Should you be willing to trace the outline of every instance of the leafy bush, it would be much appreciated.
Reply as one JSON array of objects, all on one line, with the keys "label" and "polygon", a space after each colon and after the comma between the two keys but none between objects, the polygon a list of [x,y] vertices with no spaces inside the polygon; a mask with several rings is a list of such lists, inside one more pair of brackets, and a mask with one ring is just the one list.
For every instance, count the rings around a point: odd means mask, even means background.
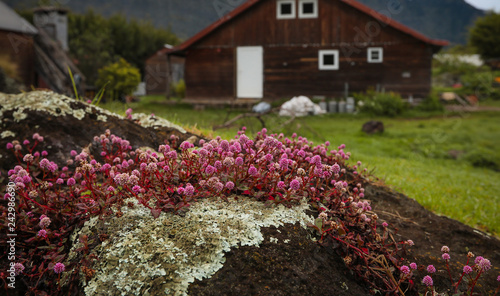
[{"label": "leafy bush", "polygon": [[19,75],[17,65],[12,61],[8,55],[0,54],[0,92],[9,93],[19,93],[25,86],[20,85],[18,81],[19,79]]},{"label": "leafy bush", "polygon": [[474,72],[470,72],[460,77],[464,86],[464,93],[469,94],[474,94],[480,97],[484,97],[491,98],[496,100],[500,100],[500,87],[495,80],[496,77],[500,77],[500,71],[492,71],[484,67]]},{"label": "leafy bush", "polygon": [[178,83],[172,84],[171,88],[174,96],[181,98],[183,98],[185,97],[186,89],[185,81],[182,79],[177,82]]},{"label": "leafy bush", "polygon": [[354,96],[358,104],[359,110],[364,113],[380,116],[386,116],[393,117],[401,114],[408,109],[408,104],[403,101],[400,95],[393,92],[384,93],[376,92],[371,90],[364,94],[355,94]]},{"label": "leafy bush", "polygon": [[425,111],[442,111],[445,109],[444,108],[440,101],[438,96],[435,94],[431,94],[431,95],[425,98],[417,107],[418,110]]},{"label": "leafy bush", "polygon": [[495,152],[488,149],[482,148],[477,148],[467,153],[462,157],[474,166],[477,167],[485,168],[497,171],[500,171],[500,157]]},{"label": "leafy bush", "polygon": [[101,88],[106,87],[110,94],[109,98],[110,97],[114,100],[118,99],[124,95],[129,95],[133,93],[137,86],[140,82],[140,73],[138,69],[132,66],[124,59],[121,59],[117,62],[109,65],[103,68],[98,71],[98,76],[97,85]]}]

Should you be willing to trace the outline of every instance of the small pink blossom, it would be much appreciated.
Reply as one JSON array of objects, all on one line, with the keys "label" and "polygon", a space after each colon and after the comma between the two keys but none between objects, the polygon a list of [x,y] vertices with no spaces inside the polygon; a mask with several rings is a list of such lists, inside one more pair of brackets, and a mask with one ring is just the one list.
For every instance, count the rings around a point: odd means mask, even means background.
[{"label": "small pink blossom", "polygon": [[14,266],[14,271],[15,275],[17,275],[21,274],[24,270],[25,268],[23,264],[19,263],[15,263]]},{"label": "small pink blossom", "polygon": [[279,162],[280,168],[281,170],[285,170],[284,171],[288,169],[288,159],[285,158],[281,158]]},{"label": "small pink blossom", "polygon": [[225,186],[227,189],[232,190],[234,187],[235,186],[233,182],[232,181],[228,181]]},{"label": "small pink blossom", "polygon": [[403,274],[408,275],[410,272],[410,268],[408,266],[404,265],[402,266],[401,266],[400,270]]},{"label": "small pink blossom", "polygon": [[433,281],[431,276],[427,275],[423,278],[422,283],[425,284],[427,286],[433,286]]},{"label": "small pink blossom", "polygon": [[416,270],[418,266],[417,265],[417,264],[413,262],[411,263],[410,264],[410,268],[414,270]]},{"label": "small pink blossom", "polygon": [[42,229],[38,231],[37,236],[38,237],[47,238],[47,234],[46,230]]},{"label": "small pink blossom", "polygon": [[23,157],[23,161],[26,162],[32,162],[34,158],[33,155],[29,154],[27,154]]},{"label": "small pink blossom", "polygon": [[442,255],[442,259],[446,261],[450,260],[450,255],[447,253],[443,253]]},{"label": "small pink blossom", "polygon": [[67,185],[70,186],[72,186],[76,184],[76,182],[74,178],[69,178],[67,181]]},{"label": "small pink blossom", "polygon": [[182,150],[186,150],[191,148],[195,146],[194,145],[187,141],[183,141],[180,145],[180,147]]},{"label": "small pink blossom", "polygon": [[492,266],[490,260],[486,259],[483,258],[478,264],[479,269],[484,272],[490,270]]},{"label": "small pink blossom", "polygon": [[137,185],[135,185],[134,187],[133,185],[132,191],[136,194],[140,193],[141,189],[141,187]]},{"label": "small pink blossom", "polygon": [[467,265],[465,265],[463,269],[463,272],[466,274],[470,274],[473,270],[471,266]]},{"label": "small pink blossom", "polygon": [[208,175],[213,175],[211,174],[215,173],[216,169],[214,166],[208,165],[205,170],[205,173]]},{"label": "small pink blossom", "polygon": [[195,191],[194,187],[190,184],[188,183],[185,188],[184,193],[187,196],[191,196],[193,195]]},{"label": "small pink blossom", "polygon": [[300,182],[297,180],[295,179],[291,181],[290,184],[290,189],[295,190],[299,190],[300,188]]},{"label": "small pink blossom", "polygon": [[250,166],[249,170],[248,168],[248,173],[252,176],[254,176],[258,174],[258,173],[257,169],[253,166]]},{"label": "small pink blossom", "polygon": [[59,274],[65,271],[65,265],[62,263],[56,263],[53,268],[53,271],[58,274]]},{"label": "small pink blossom", "polygon": [[40,220],[39,225],[42,228],[47,228],[51,223],[51,219],[47,217],[44,217],[44,218]]},{"label": "small pink blossom", "polygon": [[427,267],[427,271],[430,273],[435,273],[436,271],[435,267],[432,265],[428,265]]},{"label": "small pink blossom", "polygon": [[444,246],[441,248],[441,252],[445,253],[449,253],[450,250],[448,246]]}]

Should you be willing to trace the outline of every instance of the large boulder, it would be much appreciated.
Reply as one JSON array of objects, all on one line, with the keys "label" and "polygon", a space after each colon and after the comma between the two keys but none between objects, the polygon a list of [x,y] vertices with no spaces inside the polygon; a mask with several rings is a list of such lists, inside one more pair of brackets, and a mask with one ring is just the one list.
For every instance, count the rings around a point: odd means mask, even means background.
[{"label": "large boulder", "polygon": [[[105,220],[91,219],[75,231],[69,243],[72,251],[66,260],[79,256],[77,250],[81,245],[80,236],[93,237],[90,252],[99,258],[92,266],[96,273],[87,277],[82,274],[79,283],[71,290],[74,295],[306,295],[370,295],[369,287],[348,269],[345,262],[330,245],[322,245],[316,242],[317,236],[307,225],[318,214],[305,203],[295,207],[271,206],[242,197],[225,201],[213,197],[194,203],[184,215],[161,213],[157,219],[141,205],[132,200],[125,202],[119,215]],[[136,115],[135,119],[127,119],[94,106],[49,92],[34,92],[17,95],[0,95],[1,136],[0,140],[1,184],[5,187],[7,170],[16,165],[16,159],[4,147],[14,139],[30,139],[35,131],[45,138],[41,148],[48,151],[50,159],[64,165],[71,150],[92,149],[93,138],[109,128],[116,135],[128,140],[134,148],[147,147],[154,149],[172,136],[197,143],[201,137],[187,132],[163,119],[148,115]],[[459,276],[468,250],[489,259],[494,267],[490,272],[485,273],[475,290],[482,295],[491,295],[498,284],[496,279],[500,265],[500,240],[448,218],[437,215],[425,209],[414,200],[388,188],[364,181],[365,198],[372,200],[373,212],[398,231],[393,232],[394,240],[401,241],[412,239],[415,244],[408,255],[408,262],[416,261],[422,267],[415,271],[418,280],[426,275],[425,265],[433,264],[439,270],[433,277],[438,292],[451,292],[445,265],[440,258],[442,245],[450,246],[452,259],[449,264],[455,278]],[[26,286],[13,291],[17,295],[25,295]],[[5,240],[5,232],[1,232],[0,241]],[[61,293],[69,294],[67,285]]]}]

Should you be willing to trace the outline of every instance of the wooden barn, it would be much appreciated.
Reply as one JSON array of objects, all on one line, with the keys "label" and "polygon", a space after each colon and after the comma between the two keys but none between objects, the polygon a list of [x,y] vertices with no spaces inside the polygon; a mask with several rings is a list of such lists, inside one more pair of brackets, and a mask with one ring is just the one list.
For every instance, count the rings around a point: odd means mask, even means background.
[{"label": "wooden barn", "polygon": [[160,49],[146,60],[145,65],[145,75],[144,80],[146,87],[146,94],[151,95],[169,95],[171,91],[170,88],[172,84],[176,84],[182,79],[184,79],[184,56],[168,55],[168,53],[173,50],[171,45],[166,44],[163,48]]},{"label": "wooden barn", "polygon": [[41,7],[34,10],[34,26],[20,16],[0,0],[0,58],[6,57],[17,69],[17,79],[23,84],[25,89],[29,90],[33,87],[50,89],[57,92],[69,95],[74,95],[72,80],[68,72],[68,66],[71,70],[80,95],[83,93],[85,88],[85,77],[72,61],[67,52],[68,48],[67,35],[67,10],[53,7]]},{"label": "wooden barn", "polygon": [[349,93],[364,91],[369,88],[398,92],[404,96],[422,97],[427,95],[431,88],[431,67],[432,55],[449,43],[441,40],[433,40],[354,0],[249,0],[228,14],[169,52],[170,56],[185,56],[186,100],[199,103],[231,103],[236,100],[288,98],[299,95],[336,97],[343,96],[347,89]]},{"label": "wooden barn", "polygon": [[34,37],[39,31],[9,7],[0,1],[0,56],[5,59],[8,59],[10,63],[14,64],[17,68],[17,77],[28,90],[35,82],[35,44]]}]

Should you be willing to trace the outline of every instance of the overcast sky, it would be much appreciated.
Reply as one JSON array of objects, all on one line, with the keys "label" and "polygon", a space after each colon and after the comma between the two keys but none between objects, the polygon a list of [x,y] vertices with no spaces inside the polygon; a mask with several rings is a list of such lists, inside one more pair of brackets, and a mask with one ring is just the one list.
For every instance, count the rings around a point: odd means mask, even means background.
[{"label": "overcast sky", "polygon": [[464,0],[477,8],[481,9],[486,10],[494,9],[496,12],[500,12],[500,0]]}]

